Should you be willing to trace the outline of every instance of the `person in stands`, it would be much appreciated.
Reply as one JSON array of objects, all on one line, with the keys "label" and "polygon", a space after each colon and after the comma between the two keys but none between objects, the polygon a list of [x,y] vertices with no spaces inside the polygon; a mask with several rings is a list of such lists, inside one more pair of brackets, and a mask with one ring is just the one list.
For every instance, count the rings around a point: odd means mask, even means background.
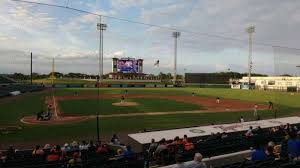
[{"label": "person in stands", "polygon": [[68,163],[68,167],[73,167],[78,166],[81,162],[82,164],[82,159],[80,158],[80,154],[77,152],[76,151],[73,155],[72,159],[70,159]]},{"label": "person in stands", "polygon": [[270,160],[275,160],[276,157],[274,153],[274,147],[272,146],[268,146],[265,153],[266,153],[267,159]]},{"label": "person in stands", "polygon": [[297,135],[294,133],[290,133],[290,139],[288,141],[288,153],[289,157],[291,160],[299,157],[300,155],[300,142],[297,138]]},{"label": "person in stands", "polygon": [[253,127],[251,125],[245,135],[247,137],[252,137],[253,135]]},{"label": "person in stands", "polygon": [[188,162],[184,164],[184,168],[207,168],[206,164],[202,161],[203,157],[200,153],[196,153],[194,157],[194,160],[190,162]]},{"label": "person in stands", "polygon": [[188,138],[187,135],[184,135],[184,139],[183,137],[182,143],[183,145],[188,142]]},{"label": "person in stands", "polygon": [[171,168],[185,168],[185,166],[183,162],[182,156],[178,154],[175,156],[175,158],[176,164]]},{"label": "person in stands", "polygon": [[99,146],[96,152],[98,154],[104,154],[108,153],[109,149],[108,151],[108,146],[105,144],[103,144]]},{"label": "person in stands", "polygon": [[111,143],[115,145],[120,145],[120,141],[119,137],[115,134],[113,134],[113,137],[111,139]]},{"label": "person in stands", "polygon": [[166,140],[164,139],[163,139],[159,141],[159,144],[154,153],[155,156],[158,156],[162,151],[167,150]]},{"label": "person in stands", "polygon": [[6,159],[9,160],[14,160],[16,156],[16,152],[14,151],[16,151],[12,145],[10,145],[7,151],[6,155]]},{"label": "person in stands", "polygon": [[43,148],[42,150],[40,146],[41,145],[36,145],[36,146],[32,153],[33,156],[43,156],[44,154]]},{"label": "person in stands", "polygon": [[194,149],[194,145],[190,140],[186,140],[188,141],[184,144],[184,149],[185,151],[189,151]]},{"label": "person in stands", "polygon": [[126,150],[123,155],[125,159],[126,158],[132,158],[134,156],[134,152],[132,150],[131,146],[126,146]]},{"label": "person in stands", "polygon": [[254,161],[263,161],[267,159],[267,156],[263,148],[257,143],[255,145],[255,149],[252,153],[251,156],[251,160]]},{"label": "person in stands", "polygon": [[90,141],[88,145],[88,150],[91,152],[95,152],[97,149],[93,141]]},{"label": "person in stands", "polygon": [[54,162],[59,161],[60,157],[59,155],[55,150],[51,150],[49,155],[48,155],[46,159],[48,163],[49,162]]},{"label": "person in stands", "polygon": [[151,143],[148,150],[150,156],[152,157],[154,152],[155,152],[158,146],[158,145],[155,141],[155,139],[153,139],[152,138]]}]

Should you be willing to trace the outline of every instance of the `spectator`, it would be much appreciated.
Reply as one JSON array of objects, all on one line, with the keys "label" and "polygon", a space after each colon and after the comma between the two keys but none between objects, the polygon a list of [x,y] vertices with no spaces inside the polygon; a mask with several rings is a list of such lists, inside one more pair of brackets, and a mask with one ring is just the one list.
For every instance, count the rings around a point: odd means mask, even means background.
[{"label": "spectator", "polygon": [[268,146],[266,150],[267,159],[270,160],[275,160],[276,157],[274,153],[274,147],[272,146]]},{"label": "spectator", "polygon": [[54,162],[59,161],[60,156],[59,155],[55,150],[51,150],[49,155],[48,155],[46,159],[48,163],[49,162]]},{"label": "spectator", "polygon": [[115,145],[120,145],[120,141],[117,135],[115,133],[111,139],[111,143]]},{"label": "spectator", "polygon": [[74,152],[78,152],[80,150],[79,145],[77,141],[73,141],[71,144],[71,151]]},{"label": "spectator", "polygon": [[0,152],[0,164],[2,162],[3,164],[6,160],[7,156],[1,151]]},{"label": "spectator", "polygon": [[154,153],[156,157],[157,156],[162,152],[162,151],[167,150],[166,140],[164,139],[162,139],[159,143],[159,144]]},{"label": "spectator", "polygon": [[104,154],[108,153],[109,149],[108,151],[108,148],[106,144],[101,144],[103,145],[99,146],[96,152],[98,154]]},{"label": "spectator", "polygon": [[182,142],[179,137],[180,136],[176,136],[172,142],[168,144],[171,145],[178,145],[182,144]]},{"label": "spectator", "polygon": [[251,125],[245,135],[247,137],[252,137],[253,135],[253,127]]},{"label": "spectator", "polygon": [[267,157],[265,151],[264,152],[263,148],[261,148],[259,144],[255,144],[255,149],[251,156],[251,160],[254,161],[263,161],[267,159]]},{"label": "spectator", "polygon": [[194,149],[194,144],[190,141],[188,139],[187,143],[184,144],[184,149],[185,151],[189,151]]},{"label": "spectator", "polygon": [[288,158],[288,137],[284,137],[286,138],[281,142],[280,154],[280,158]]},{"label": "spectator", "polygon": [[182,144],[184,144],[188,142],[188,138],[187,135],[184,135],[184,137],[182,141]]},{"label": "spectator", "polygon": [[221,139],[224,139],[228,137],[229,136],[225,133],[227,132],[223,132],[221,136]]},{"label": "spectator", "polygon": [[152,138],[151,143],[148,150],[149,156],[148,156],[150,160],[153,159],[154,153],[156,150],[158,146],[158,145],[155,141],[155,139],[153,139]]},{"label": "spectator", "polygon": [[43,149],[44,153],[46,154],[50,153],[51,149],[51,148],[50,144],[45,144],[45,145]]},{"label": "spectator", "polygon": [[10,145],[7,151],[6,155],[6,159],[9,160],[14,160],[16,155],[14,147],[11,145]]},{"label": "spectator", "polygon": [[255,131],[255,133],[259,135],[263,134],[263,131],[261,127],[259,125]]},{"label": "spectator", "polygon": [[194,157],[194,160],[190,162],[184,164],[184,168],[207,168],[206,164],[203,162],[202,163],[202,158],[203,158],[201,154],[200,153],[196,153]]},{"label": "spectator", "polygon": [[290,139],[288,141],[288,150],[289,158],[292,159],[296,158],[300,156],[300,143],[298,139],[297,141],[296,134],[292,133],[290,135]]},{"label": "spectator", "polygon": [[96,152],[97,149],[93,141],[90,141],[88,145],[88,150],[91,152]]},{"label": "spectator", "polygon": [[79,146],[79,149],[82,150],[87,150],[88,148],[88,143],[86,141],[82,141]]},{"label": "spectator", "polygon": [[68,167],[73,167],[78,166],[78,164],[82,163],[82,158],[81,160],[80,156],[78,152],[75,152],[73,155],[72,159],[70,159],[68,163]]},{"label": "spectator", "polygon": [[185,166],[183,162],[182,156],[178,154],[175,156],[176,165],[175,165],[171,168],[185,168]]},{"label": "spectator", "polygon": [[71,151],[71,146],[67,143],[65,143],[63,148],[62,149],[63,152],[66,153]]},{"label": "spectator", "polygon": [[36,145],[36,146],[32,153],[33,156],[43,156],[44,154],[43,148],[42,150],[40,147],[40,145]]},{"label": "spectator", "polygon": [[126,158],[132,158],[134,156],[134,152],[132,151],[131,146],[127,146],[126,149],[126,150],[123,155],[125,159]]}]

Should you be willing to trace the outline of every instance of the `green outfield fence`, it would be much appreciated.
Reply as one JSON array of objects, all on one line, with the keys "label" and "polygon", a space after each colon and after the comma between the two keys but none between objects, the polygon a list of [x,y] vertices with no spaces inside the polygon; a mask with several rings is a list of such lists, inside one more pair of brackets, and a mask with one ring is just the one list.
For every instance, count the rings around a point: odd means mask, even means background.
[{"label": "green outfield fence", "polygon": [[228,84],[208,84],[200,83],[202,84],[197,83],[199,84],[195,83],[186,83],[185,86],[187,87],[191,87],[206,88],[230,88],[232,87]]}]

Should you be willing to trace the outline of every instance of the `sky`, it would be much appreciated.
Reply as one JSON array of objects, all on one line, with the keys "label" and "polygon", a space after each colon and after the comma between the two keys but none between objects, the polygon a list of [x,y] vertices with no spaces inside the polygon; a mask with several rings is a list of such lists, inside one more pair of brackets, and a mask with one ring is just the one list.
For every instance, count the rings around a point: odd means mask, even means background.
[{"label": "sky", "polygon": [[[258,73],[272,74],[289,73],[295,75],[300,74],[296,66],[300,64],[300,47],[300,36],[299,32],[300,22],[300,0],[294,0],[194,0],[69,0],[68,6],[74,8],[108,16],[162,26],[158,27],[142,25],[105,17],[100,20],[109,26],[104,33],[104,73],[111,72],[111,58],[116,57],[131,57],[144,59],[144,72],[156,74],[160,72],[168,73],[173,71],[174,39],[171,34],[174,30],[160,27],[171,27],[181,30],[181,35],[178,39],[178,56],[177,60],[179,73],[219,72],[229,70],[239,72],[246,72],[248,63],[248,35],[244,28],[254,25],[257,29],[253,35],[254,44],[253,49],[253,72]],[[55,57],[55,70],[64,73],[77,72],[97,75],[98,67],[97,61],[99,41],[99,32],[95,29],[100,17],[67,9],[16,2],[9,0],[0,0],[0,73],[12,73],[16,72],[29,73],[30,69],[30,52],[33,52],[33,71],[40,73],[51,73],[51,59]],[[31,1],[66,6],[68,0],[27,0]],[[154,67],[155,60],[160,60],[160,67]]]}]

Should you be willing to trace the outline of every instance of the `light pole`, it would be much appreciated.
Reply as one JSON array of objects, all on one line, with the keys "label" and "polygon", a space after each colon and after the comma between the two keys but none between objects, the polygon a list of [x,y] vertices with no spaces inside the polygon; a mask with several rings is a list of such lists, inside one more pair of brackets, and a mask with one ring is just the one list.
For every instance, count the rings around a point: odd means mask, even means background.
[{"label": "light pole", "polygon": [[100,22],[98,23],[97,24],[97,28],[99,31],[99,70],[98,85],[97,84],[98,90],[98,109],[96,117],[97,123],[97,139],[99,143],[100,141],[100,135],[99,120],[100,102],[100,89],[99,89],[101,82],[102,84],[103,74],[103,31],[106,30],[107,26],[106,24],[101,23],[101,16],[100,17]]},{"label": "light pole", "polygon": [[101,23],[101,17],[100,19],[100,23],[97,24],[97,28],[99,31],[99,74],[100,82],[102,82],[103,76],[103,31],[106,30],[107,26],[106,24]]},{"label": "light pole", "polygon": [[253,64],[252,63],[252,36],[255,31],[255,26],[251,26],[247,28],[246,29],[247,34],[248,32],[249,38],[249,48],[248,63],[248,84],[250,90],[251,78],[251,73]]},{"label": "light pole", "polygon": [[174,79],[173,83],[174,81],[174,86],[176,85],[177,75],[177,40],[180,35],[180,32],[173,32],[172,34],[173,36],[175,41],[174,42],[174,71],[173,73],[174,77],[173,81]]}]

